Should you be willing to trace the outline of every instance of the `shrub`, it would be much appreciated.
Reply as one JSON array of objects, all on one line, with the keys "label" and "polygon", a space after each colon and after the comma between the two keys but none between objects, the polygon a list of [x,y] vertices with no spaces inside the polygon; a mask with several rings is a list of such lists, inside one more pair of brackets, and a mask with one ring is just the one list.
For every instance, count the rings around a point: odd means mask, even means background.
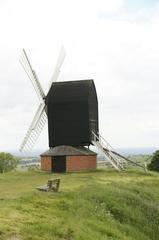
[{"label": "shrub", "polygon": [[153,155],[151,162],[148,166],[147,166],[149,170],[159,171],[159,150],[157,150]]},{"label": "shrub", "polygon": [[20,160],[9,153],[1,152],[0,155],[0,173],[1,173],[13,170],[14,169],[15,169],[19,161]]}]

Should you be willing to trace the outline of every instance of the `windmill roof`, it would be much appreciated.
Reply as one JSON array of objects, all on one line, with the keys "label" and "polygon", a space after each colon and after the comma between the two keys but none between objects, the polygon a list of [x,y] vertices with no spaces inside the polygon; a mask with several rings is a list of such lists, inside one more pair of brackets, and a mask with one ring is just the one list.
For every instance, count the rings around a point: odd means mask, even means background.
[{"label": "windmill roof", "polygon": [[60,145],[62,146],[57,146],[53,148],[51,148],[47,151],[41,154],[41,156],[77,156],[81,155],[79,156],[90,155],[97,155],[96,153],[86,148],[81,146],[75,147],[76,146],[72,146]]},{"label": "windmill roof", "polygon": [[53,82],[50,90],[46,99],[52,102],[52,101],[55,103],[59,102],[86,101],[88,100],[89,92],[91,91],[91,87],[94,86],[94,81],[91,79],[87,80],[82,80],[58,82]]}]

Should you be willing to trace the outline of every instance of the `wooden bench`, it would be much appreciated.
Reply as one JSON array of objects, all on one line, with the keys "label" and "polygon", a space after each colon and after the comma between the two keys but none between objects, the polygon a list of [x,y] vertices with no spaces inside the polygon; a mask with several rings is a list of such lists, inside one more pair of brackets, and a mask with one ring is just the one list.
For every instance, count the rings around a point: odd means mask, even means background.
[{"label": "wooden bench", "polygon": [[45,192],[51,191],[58,192],[60,183],[60,179],[52,179],[48,180],[47,184],[37,187],[37,190],[42,191],[47,191]]}]

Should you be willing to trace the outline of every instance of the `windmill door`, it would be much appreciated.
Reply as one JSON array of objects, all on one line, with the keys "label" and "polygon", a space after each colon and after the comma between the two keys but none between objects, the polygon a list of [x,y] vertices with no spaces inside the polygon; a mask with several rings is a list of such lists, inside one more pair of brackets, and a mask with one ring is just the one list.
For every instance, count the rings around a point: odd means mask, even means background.
[{"label": "windmill door", "polygon": [[62,172],[66,172],[66,156],[54,156],[52,159],[52,172],[58,173]]}]

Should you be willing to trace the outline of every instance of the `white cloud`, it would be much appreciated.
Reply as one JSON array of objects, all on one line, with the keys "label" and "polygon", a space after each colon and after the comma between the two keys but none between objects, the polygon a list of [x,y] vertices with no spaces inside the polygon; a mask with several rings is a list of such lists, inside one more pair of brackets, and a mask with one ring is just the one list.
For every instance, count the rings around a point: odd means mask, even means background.
[{"label": "white cloud", "polygon": [[[0,82],[1,86],[0,103],[0,149],[9,149],[17,148],[31,120],[38,105],[38,100],[32,86],[19,63],[19,59],[20,50],[25,47],[33,66],[37,72],[45,91],[47,91],[49,81],[51,77],[61,43],[64,43],[67,52],[67,56],[59,80],[67,80],[85,78],[94,78],[96,84],[99,101],[100,129],[105,138],[107,138],[117,147],[152,146],[157,146],[159,140],[159,136],[154,131],[158,132],[158,125],[156,123],[159,116],[158,101],[159,73],[158,69],[159,57],[159,35],[157,30],[159,26],[158,8],[142,9],[142,20],[136,17],[136,13],[130,13],[124,6],[124,1],[117,0],[111,1],[75,1],[71,0],[67,1],[56,1],[46,0],[36,1],[16,0],[1,2],[0,15],[1,43],[0,48],[0,63],[1,67],[0,72]],[[36,149],[47,145],[46,134],[44,132],[38,143]],[[107,13],[102,17],[98,17],[101,14]]]}]

